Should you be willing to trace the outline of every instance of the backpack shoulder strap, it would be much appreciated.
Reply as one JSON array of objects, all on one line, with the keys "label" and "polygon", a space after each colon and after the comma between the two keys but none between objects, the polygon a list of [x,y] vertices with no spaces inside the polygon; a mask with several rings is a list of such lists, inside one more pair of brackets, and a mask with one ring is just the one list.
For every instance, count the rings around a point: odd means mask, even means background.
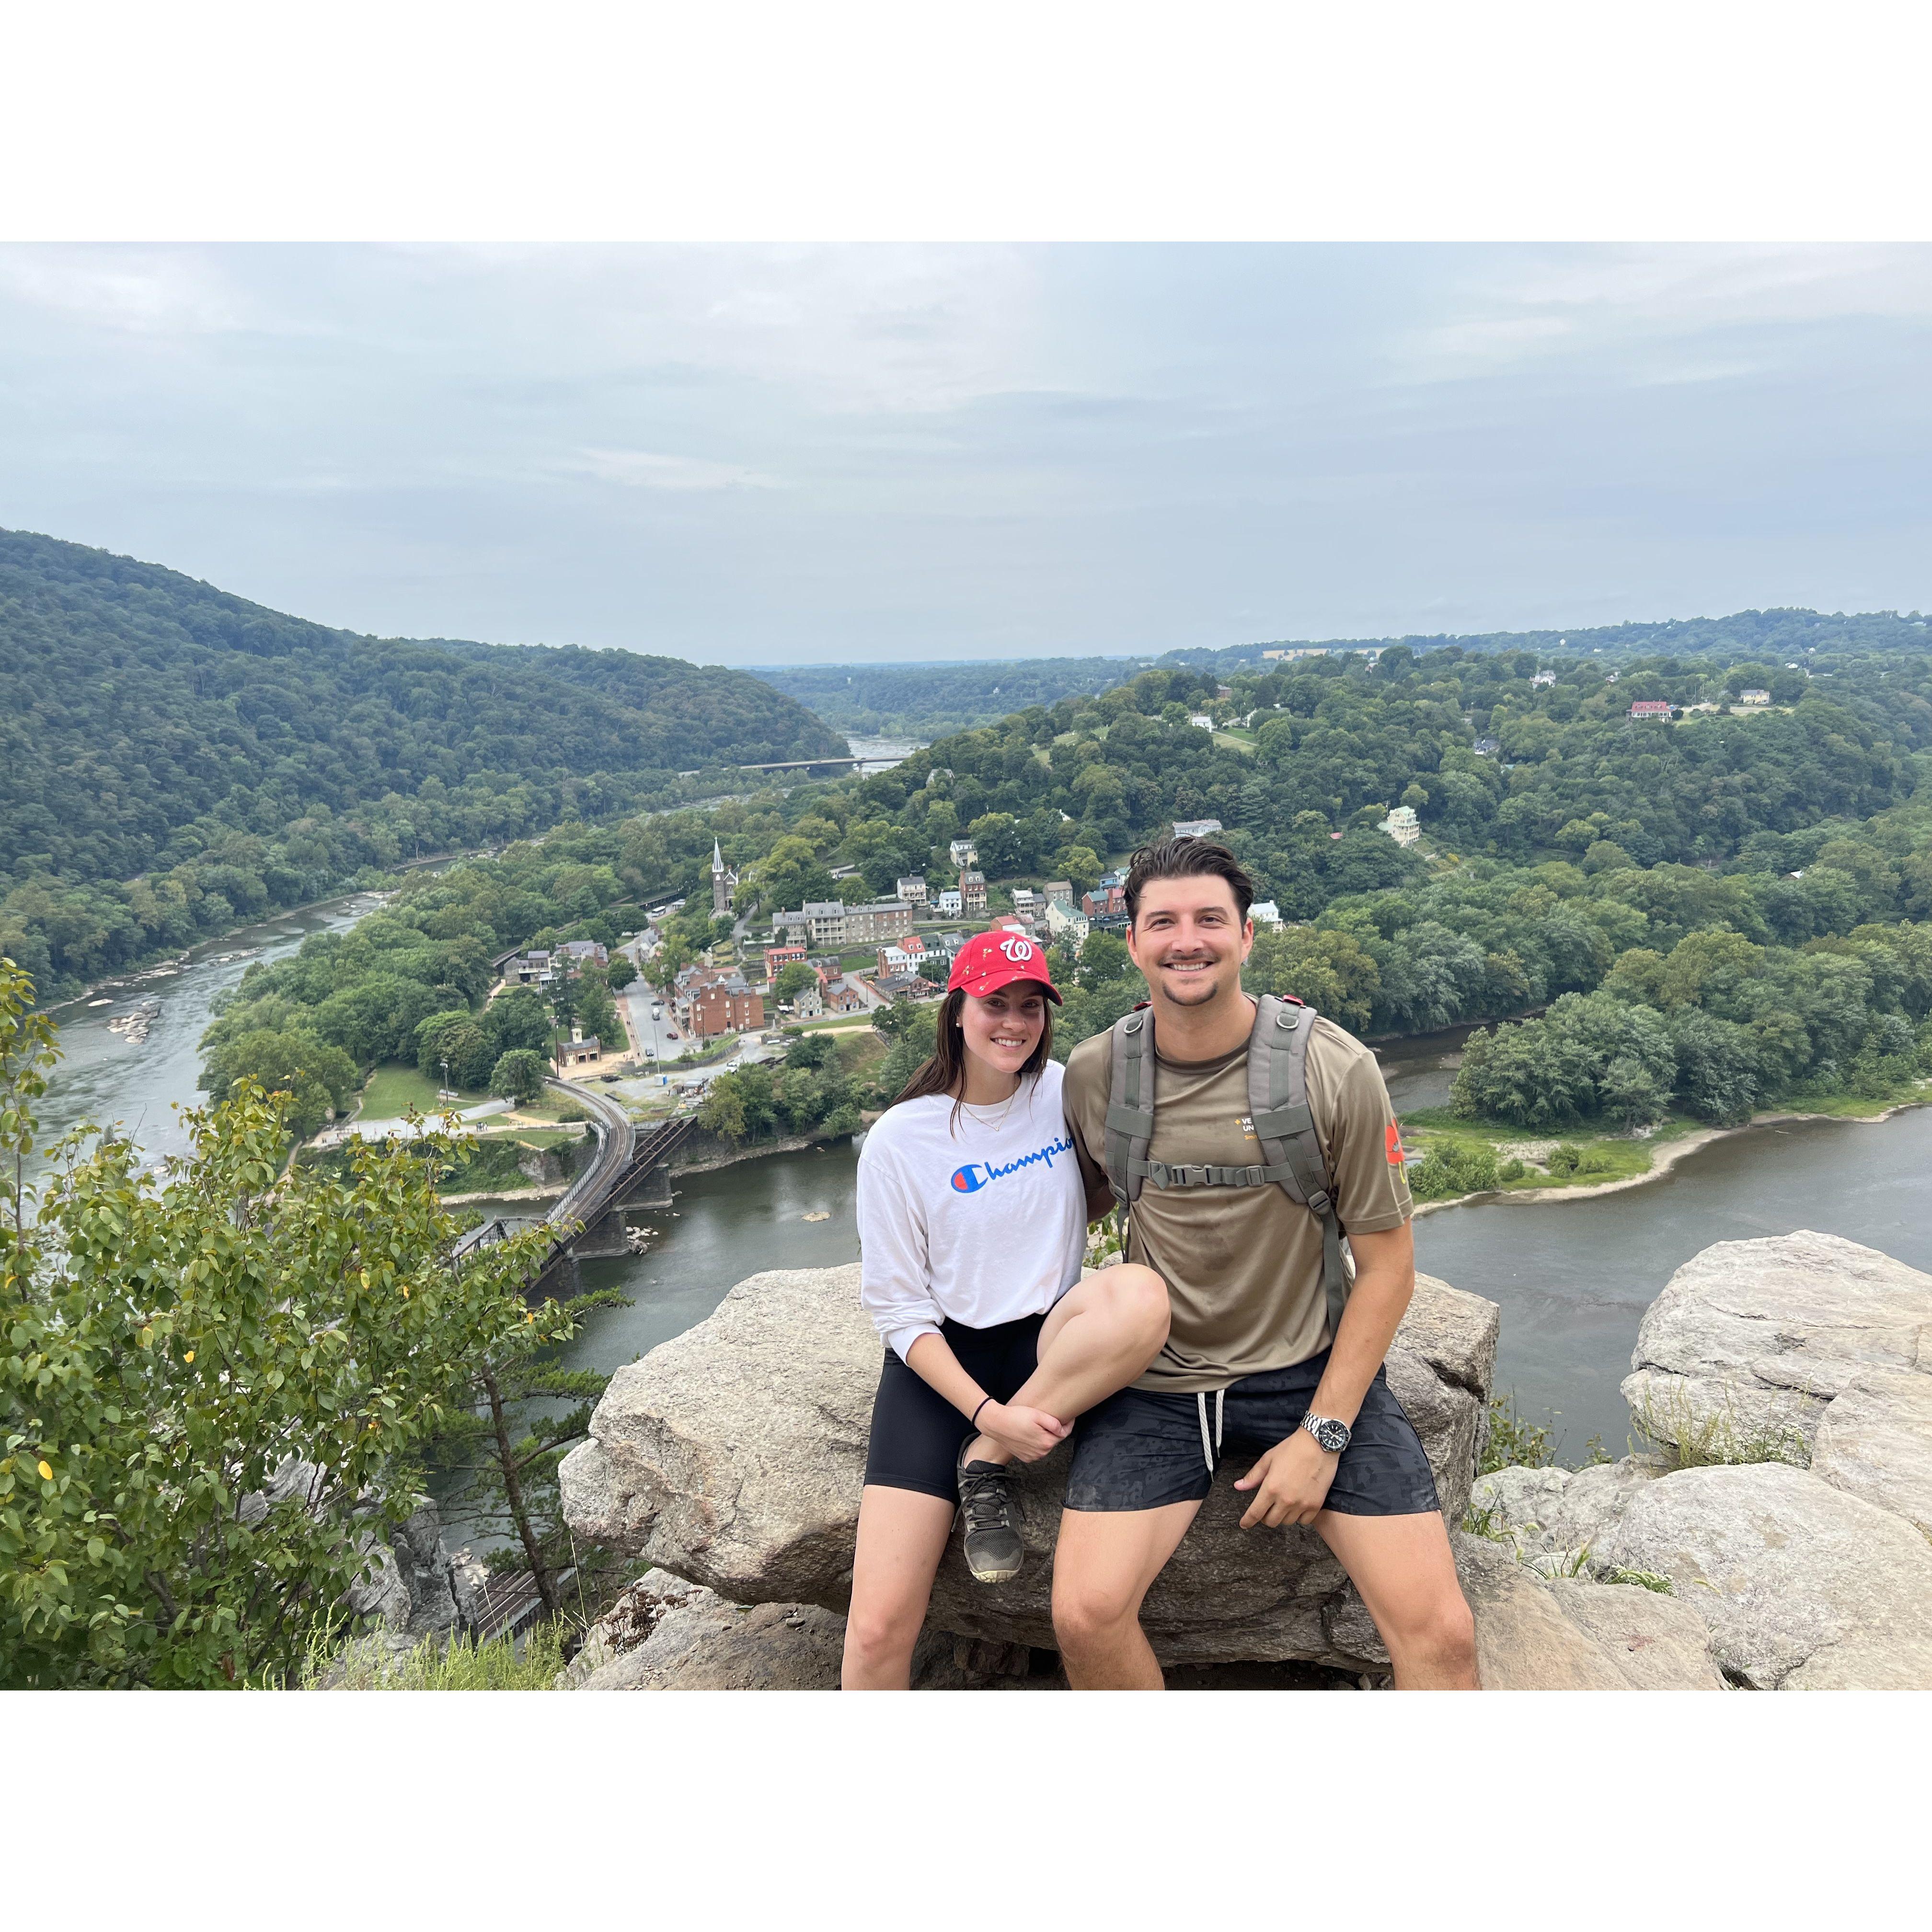
[{"label": "backpack shoulder strap", "polygon": [[1116,1202],[1124,1212],[1138,1196],[1146,1176],[1148,1152],[1154,1126],[1154,1064],[1152,1012],[1143,1007],[1122,1016],[1111,1028],[1110,1078],[1105,1120],[1105,1155],[1108,1178]]},{"label": "backpack shoulder strap", "polygon": [[1262,1148],[1269,1179],[1276,1180],[1290,1198],[1315,1214],[1322,1226],[1324,1290],[1331,1342],[1339,1325],[1351,1282],[1341,1246],[1342,1233],[1308,1101],[1306,1074],[1307,1042],[1317,1014],[1312,1006],[1263,994],[1260,998],[1250,1046],[1247,1072],[1251,1120]]}]

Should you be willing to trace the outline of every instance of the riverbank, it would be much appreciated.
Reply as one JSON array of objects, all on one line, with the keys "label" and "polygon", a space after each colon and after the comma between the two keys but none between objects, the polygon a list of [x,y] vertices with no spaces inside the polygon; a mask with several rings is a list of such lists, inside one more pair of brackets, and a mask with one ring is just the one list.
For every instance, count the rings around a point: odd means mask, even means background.
[{"label": "riverbank", "polygon": [[1770,1111],[1754,1115],[1750,1120],[1731,1127],[1696,1127],[1660,1141],[1649,1150],[1649,1161],[1642,1172],[1599,1181],[1578,1180],[1550,1186],[1480,1189],[1450,1197],[1418,1202],[1414,1210],[1417,1217],[1472,1202],[1528,1204],[1585,1201],[1642,1187],[1665,1178],[1682,1161],[1707,1146],[1770,1126],[1816,1122],[1874,1125],[1932,1104],[1931,1090],[1916,1097],[1888,1102],[1875,1102],[1874,1112]]},{"label": "riverbank", "polygon": [[[698,1130],[669,1163],[665,1172],[673,1180],[685,1176],[711,1173],[770,1156],[800,1153],[849,1137],[816,1127],[800,1135],[736,1145]],[[687,1160],[680,1157],[697,1142],[696,1157]]]}]

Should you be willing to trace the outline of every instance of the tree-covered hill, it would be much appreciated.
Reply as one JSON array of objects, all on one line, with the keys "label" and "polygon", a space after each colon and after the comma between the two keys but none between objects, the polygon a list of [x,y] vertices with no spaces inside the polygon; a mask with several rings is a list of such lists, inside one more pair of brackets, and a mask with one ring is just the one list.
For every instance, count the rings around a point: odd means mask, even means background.
[{"label": "tree-covered hill", "polygon": [[1148,665],[1150,658],[1095,657],[947,663],[751,668],[752,674],[790,696],[838,730],[866,734],[925,737],[975,727],[1035,704],[1051,704],[1067,697],[1096,694],[1126,682]]},{"label": "tree-covered hill", "polygon": [[319,895],[362,867],[454,844],[509,838],[557,821],[691,795],[679,772],[845,752],[838,734],[790,698],[741,672],[631,652],[373,638],[286,616],[160,567],[28,532],[0,532],[0,940],[47,994],[250,916]]},{"label": "tree-covered hill", "polygon": [[1401,647],[1412,657],[1450,649],[1459,656],[1533,652],[1553,663],[1659,656],[1738,662],[1759,658],[1771,667],[1820,654],[1924,653],[1928,644],[1927,621],[1917,613],[1821,614],[1802,608],[1741,612],[1728,616],[1537,632],[1264,643],[1173,650],[1156,658],[1093,657],[950,664],[755,668],[753,674],[794,697],[842,730],[931,737],[993,723],[1021,709],[1109,691],[1148,668],[1189,668],[1218,674],[1264,674],[1275,666],[1263,653],[1299,649],[1341,656]]}]

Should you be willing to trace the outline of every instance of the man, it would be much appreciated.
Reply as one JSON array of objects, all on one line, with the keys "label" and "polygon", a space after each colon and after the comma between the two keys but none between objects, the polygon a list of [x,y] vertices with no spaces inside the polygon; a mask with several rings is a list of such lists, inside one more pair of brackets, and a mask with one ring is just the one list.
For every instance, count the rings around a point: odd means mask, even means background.
[{"label": "man", "polygon": [[[1223,1444],[1262,1452],[1237,1489],[1251,1492],[1244,1530],[1308,1523],[1324,1538],[1354,1581],[1390,1654],[1397,1688],[1477,1688],[1473,1631],[1425,1454],[1383,1373],[1384,1358],[1414,1288],[1410,1204],[1394,1114],[1373,1055],[1340,1028],[1286,1004],[1275,1010],[1288,1037],[1305,1023],[1307,1120],[1290,1162],[1276,1160],[1285,1143],[1256,1137],[1254,1117],[1278,1133],[1294,1112],[1264,1111],[1250,1099],[1250,1045],[1258,1010],[1240,985],[1252,940],[1252,882],[1225,845],[1181,838],[1136,853],[1125,886],[1129,951],[1149,986],[1150,1005],[1118,1024],[1142,1036],[1132,1094],[1110,1094],[1118,1055],[1112,1033],[1083,1041],[1070,1056],[1064,1091],[1069,1125],[1096,1216],[1114,1198],[1109,1171],[1136,1166],[1124,1258],[1153,1268],[1169,1285],[1172,1316],[1169,1341],[1144,1376],[1081,1419],[1054,1564],[1054,1620],[1069,1680],[1076,1688],[1162,1688],[1162,1674],[1138,1621],[1140,1604],[1208,1496]],[[1151,1135],[1130,1162],[1123,1131],[1151,1082]],[[1345,1232],[1354,1264],[1348,1286],[1334,1234]],[[1300,1184],[1292,1198],[1278,1177],[1298,1161]],[[1330,1198],[1339,1229],[1316,1210]]]}]

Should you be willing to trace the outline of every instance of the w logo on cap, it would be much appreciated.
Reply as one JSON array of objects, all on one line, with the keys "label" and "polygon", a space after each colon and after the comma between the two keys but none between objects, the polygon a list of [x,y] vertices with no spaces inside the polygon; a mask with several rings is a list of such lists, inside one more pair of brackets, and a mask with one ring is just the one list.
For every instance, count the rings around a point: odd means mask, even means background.
[{"label": "w logo on cap", "polygon": [[1030,961],[1034,956],[1035,950],[1031,943],[1023,938],[1011,938],[1001,942],[998,949],[1010,962],[1018,964]]}]

